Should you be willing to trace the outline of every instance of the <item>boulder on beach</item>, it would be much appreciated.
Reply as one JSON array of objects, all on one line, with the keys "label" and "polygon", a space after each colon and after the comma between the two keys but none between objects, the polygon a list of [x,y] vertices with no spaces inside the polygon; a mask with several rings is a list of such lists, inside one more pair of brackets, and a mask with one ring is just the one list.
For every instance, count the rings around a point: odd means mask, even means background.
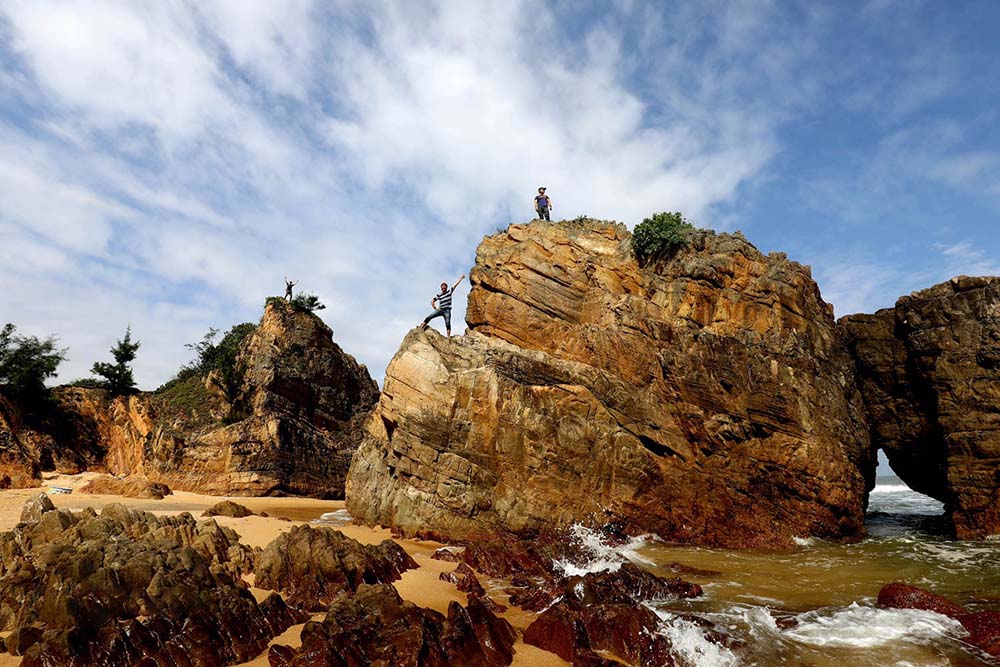
[{"label": "boulder on beach", "polygon": [[234,518],[242,518],[255,515],[254,512],[245,506],[229,500],[224,500],[213,505],[203,512],[202,516],[208,517],[213,516],[222,516]]},{"label": "boulder on beach", "polygon": [[92,479],[78,489],[78,493],[89,494],[95,494],[112,495],[130,498],[153,499],[159,500],[172,493],[168,486],[162,483],[151,481],[141,476],[131,475],[120,477],[109,475],[101,475]]},{"label": "boulder on beach", "polygon": [[640,265],[630,249],[630,234],[622,224],[589,221],[516,225],[483,240],[477,252],[466,319],[471,332],[448,340],[430,330],[409,332],[389,366],[379,404],[368,423],[347,480],[348,509],[359,521],[387,526],[411,536],[425,531],[459,540],[503,530],[523,534],[579,522],[592,525],[619,518],[631,533],[653,532],[669,540],[731,546],[790,545],[794,535],[853,540],[864,535],[864,497],[875,466],[860,396],[853,386],[853,365],[829,305],[823,301],[808,268],[775,253],[763,255],[740,235],[697,231],[677,253]]},{"label": "boulder on beach", "polygon": [[417,563],[395,542],[386,539],[379,545],[364,545],[331,528],[314,528],[308,525],[297,525],[268,544],[256,558],[255,581],[257,586],[281,592],[290,605],[313,611],[324,611],[339,594],[355,592],[363,583],[389,583],[398,579],[407,570],[418,567]]},{"label": "boulder on beach", "polygon": [[914,609],[929,611],[950,617],[958,621],[969,633],[966,641],[992,656],[1000,657],[1000,610],[992,610],[972,612],[944,597],[905,583],[895,582],[882,587],[878,596],[878,605],[885,608]]}]

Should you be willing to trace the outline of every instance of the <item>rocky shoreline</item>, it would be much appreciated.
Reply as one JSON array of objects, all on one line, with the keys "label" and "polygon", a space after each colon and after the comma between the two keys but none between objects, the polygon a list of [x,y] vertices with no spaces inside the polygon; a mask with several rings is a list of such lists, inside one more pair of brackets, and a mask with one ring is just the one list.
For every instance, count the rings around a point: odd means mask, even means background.
[{"label": "rocky shoreline", "polygon": [[[622,224],[583,220],[515,225],[482,240],[472,272],[466,334],[449,340],[432,331],[411,330],[389,366],[382,391],[317,316],[271,298],[258,325],[242,342],[228,380],[190,373],[156,391],[112,398],[100,389],[56,387],[49,402],[32,408],[0,395],[0,500],[9,514],[0,523],[0,621],[6,665],[268,665],[272,667],[502,665],[657,666],[679,664],[674,637],[664,630],[657,603],[700,598],[700,585],[661,576],[621,559],[594,570],[573,531],[580,526],[614,547],[646,533],[668,542],[715,548],[791,548],[805,539],[851,544],[865,538],[865,514],[880,449],[906,483],[944,503],[950,530],[964,540],[1000,534],[1000,362],[1000,278],[959,278],[900,299],[894,309],[836,319],[807,268],[778,253],[762,254],[741,235],[695,231],[677,251],[639,263]],[[992,611],[981,617],[950,609],[984,651],[997,654],[1000,632]],[[742,640],[704,617],[679,615],[701,640],[731,655]],[[361,526],[315,527],[304,522],[345,507]],[[20,507],[43,482],[70,485],[73,495],[42,496]],[[678,575],[708,576],[696,568],[678,566]]]}]

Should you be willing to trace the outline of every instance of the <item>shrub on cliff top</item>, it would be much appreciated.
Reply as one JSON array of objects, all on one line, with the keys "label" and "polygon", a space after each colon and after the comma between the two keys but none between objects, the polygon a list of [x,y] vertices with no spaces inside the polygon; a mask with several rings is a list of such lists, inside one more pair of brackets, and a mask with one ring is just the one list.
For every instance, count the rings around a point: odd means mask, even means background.
[{"label": "shrub on cliff top", "polygon": [[215,371],[221,385],[230,401],[234,397],[242,380],[243,372],[238,366],[236,359],[243,341],[256,330],[256,325],[248,322],[235,325],[228,330],[216,344],[219,330],[211,327],[200,342],[184,345],[197,355],[194,361],[183,367],[174,379],[161,387],[158,391],[163,391],[194,375],[203,376]]},{"label": "shrub on cliff top", "polygon": [[277,297],[273,296],[266,299],[265,305],[283,305],[288,304],[302,312],[312,312],[326,308],[325,304],[322,303],[317,296],[309,293],[299,292],[294,296],[290,302],[282,297]]},{"label": "shrub on cliff top", "polygon": [[642,263],[687,244],[689,233],[695,228],[683,216],[680,212],[662,212],[645,219],[633,229],[632,246],[637,259]]}]

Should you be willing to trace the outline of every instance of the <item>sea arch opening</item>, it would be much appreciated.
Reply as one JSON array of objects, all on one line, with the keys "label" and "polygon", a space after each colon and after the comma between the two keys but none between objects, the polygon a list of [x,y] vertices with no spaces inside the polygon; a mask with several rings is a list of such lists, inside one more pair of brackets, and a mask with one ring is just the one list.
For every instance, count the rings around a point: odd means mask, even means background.
[{"label": "sea arch opening", "polygon": [[875,471],[875,485],[869,493],[865,522],[869,535],[873,537],[892,537],[907,534],[917,533],[946,536],[949,532],[949,525],[944,503],[928,495],[919,492],[910,487],[893,469],[885,453],[879,449],[877,453],[877,465]]}]

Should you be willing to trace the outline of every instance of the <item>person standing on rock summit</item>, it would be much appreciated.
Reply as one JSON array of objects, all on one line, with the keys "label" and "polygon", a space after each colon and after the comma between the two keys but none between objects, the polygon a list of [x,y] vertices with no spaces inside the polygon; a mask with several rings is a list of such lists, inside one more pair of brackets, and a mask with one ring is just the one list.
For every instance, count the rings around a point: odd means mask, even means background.
[{"label": "person standing on rock summit", "polygon": [[286,286],[285,293],[285,297],[286,301],[291,301],[293,297],[293,288],[297,283],[288,280],[287,276],[284,278]]},{"label": "person standing on rock summit", "polygon": [[453,292],[466,276],[463,273],[458,280],[449,288],[447,282],[442,282],[440,286],[441,292],[433,298],[431,303],[434,310],[431,314],[426,317],[420,326],[422,331],[426,329],[430,321],[438,316],[443,317],[445,321],[448,339],[451,339],[451,318],[452,300]]},{"label": "person standing on rock summit", "polygon": [[534,204],[538,219],[550,220],[550,216],[549,211],[552,207],[552,203],[550,198],[546,193],[546,187],[538,187],[538,194],[534,199]]}]

